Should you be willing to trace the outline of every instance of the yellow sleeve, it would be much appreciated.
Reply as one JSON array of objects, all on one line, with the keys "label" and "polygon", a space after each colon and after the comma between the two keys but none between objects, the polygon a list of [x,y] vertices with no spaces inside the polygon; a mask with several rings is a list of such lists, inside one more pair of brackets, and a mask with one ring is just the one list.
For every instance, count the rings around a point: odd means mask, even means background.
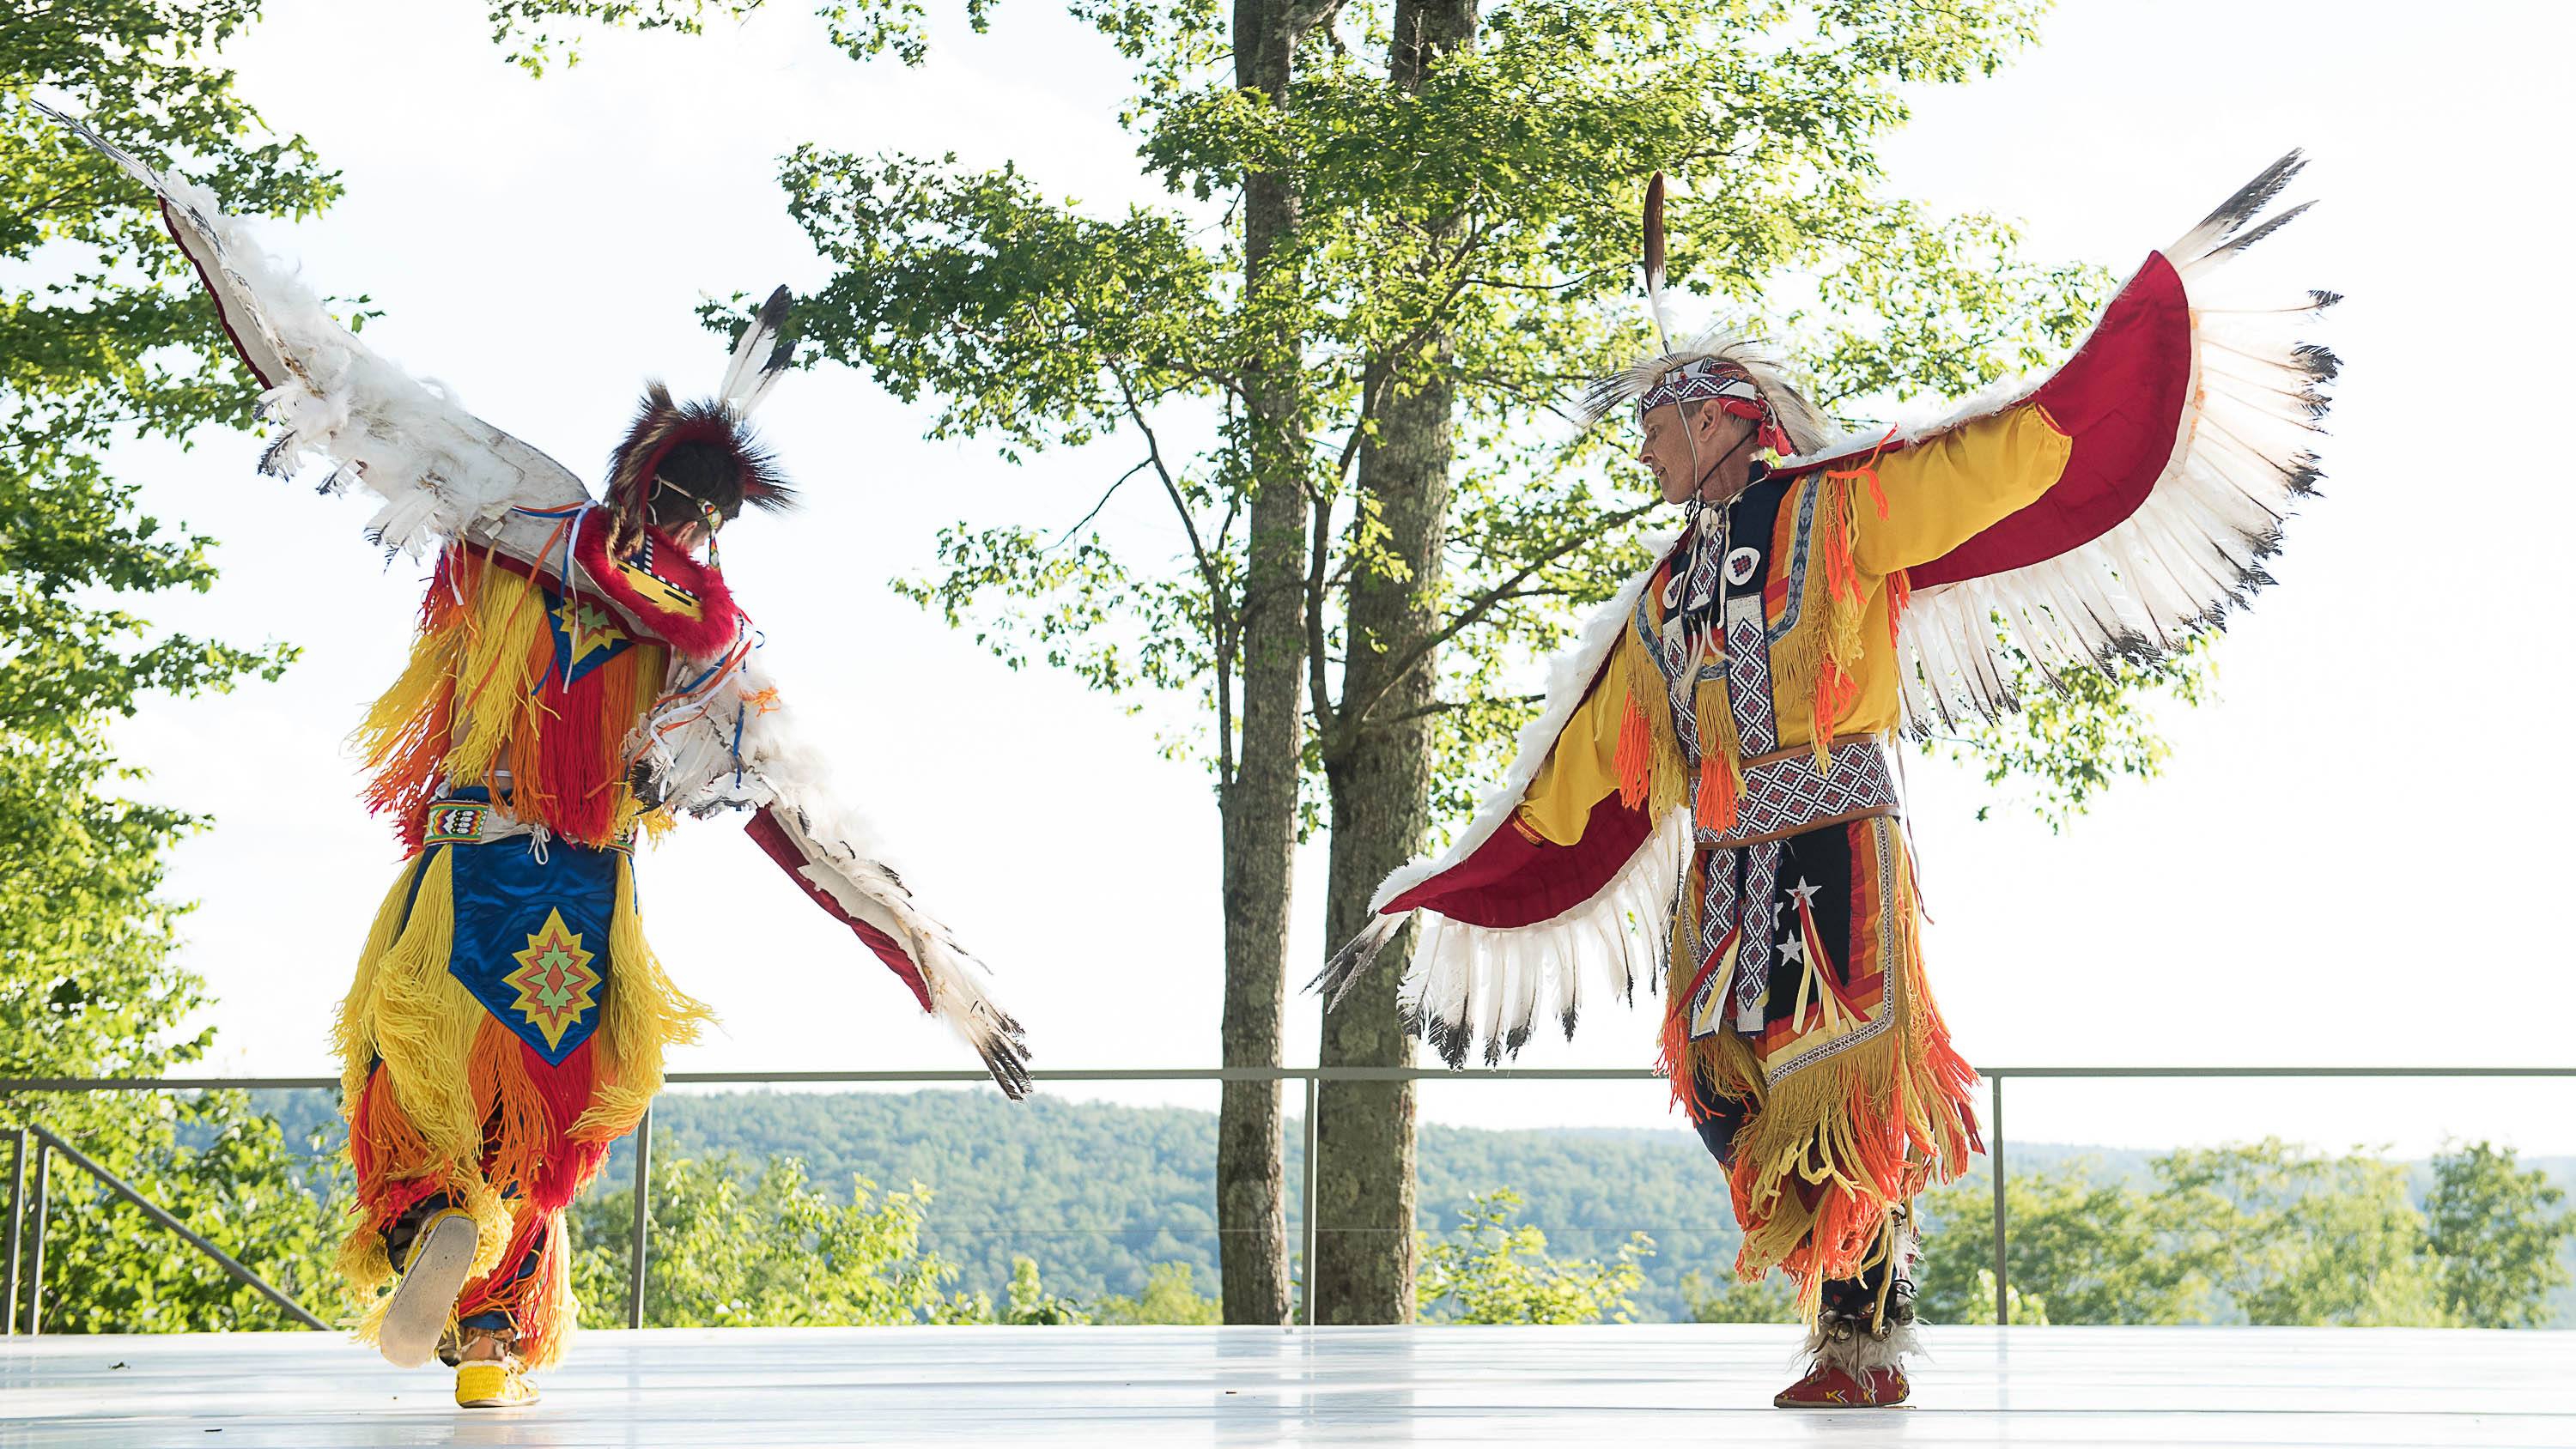
[{"label": "yellow sleeve", "polygon": [[1936,559],[2039,498],[2060,479],[2072,450],[2071,440],[2035,401],[1955,428],[1931,442],[1884,455],[1874,464],[1886,516],[1873,496],[1853,499],[1858,528],[1852,559],[1865,574],[1884,575]]},{"label": "yellow sleeve", "polygon": [[[1516,811],[1512,823],[1525,834],[1560,846],[1579,843],[1594,808],[1621,787],[1616,755],[1628,698],[1620,668],[1608,668],[1561,732]],[[1633,640],[1622,639],[1619,649],[1636,647]]]}]

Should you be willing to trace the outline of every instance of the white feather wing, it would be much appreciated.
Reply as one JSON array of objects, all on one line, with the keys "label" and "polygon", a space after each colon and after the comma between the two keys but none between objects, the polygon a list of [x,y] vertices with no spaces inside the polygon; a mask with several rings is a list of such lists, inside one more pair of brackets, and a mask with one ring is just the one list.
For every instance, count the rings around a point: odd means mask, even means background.
[{"label": "white feather wing", "polygon": [[263,382],[262,415],[278,431],[260,460],[261,471],[285,477],[310,453],[334,466],[325,491],[364,488],[383,504],[368,523],[369,536],[390,549],[418,552],[436,538],[494,532],[513,506],[544,511],[578,506],[590,499],[580,479],[549,457],[464,410],[448,394],[377,355],[334,319],[288,264],[262,250],[206,189],[159,171],[110,143],[81,121],[38,104],[37,108],[155,192],[175,239],[194,264],[244,360]]},{"label": "white feather wing", "polygon": [[[2269,167],[2163,252],[2183,284],[2190,317],[2190,382],[2170,455],[2142,504],[2124,521],[2084,545],[2024,567],[1920,590],[1901,621],[1897,645],[1907,730],[1916,736],[1998,717],[2019,707],[2013,645],[2053,683],[2065,669],[2165,656],[2211,628],[2271,581],[2262,564],[2282,545],[2282,525],[2322,475],[2311,449],[2327,406],[2321,388],[2340,367],[2330,351],[2300,340],[2299,328],[2338,297],[2314,291],[2273,303],[2222,306],[2210,281],[2234,257],[2306,210],[2303,205],[2256,222],[2305,164],[2295,151]],[[2027,398],[2039,383],[2023,380],[2004,385],[1939,422],[1898,429],[1897,437],[1916,441]],[[1876,438],[1854,434],[1788,466],[1870,445]]]}]

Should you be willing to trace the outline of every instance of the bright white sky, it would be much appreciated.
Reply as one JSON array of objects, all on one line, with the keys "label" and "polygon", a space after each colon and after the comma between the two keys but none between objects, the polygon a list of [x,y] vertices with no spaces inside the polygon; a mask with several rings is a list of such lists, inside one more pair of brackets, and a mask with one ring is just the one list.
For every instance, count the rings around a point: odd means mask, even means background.
[{"label": "bright white sky", "polygon": [[[2069,0],[2035,52],[1995,81],[1923,95],[1916,125],[1887,149],[1898,188],[1939,205],[2026,217],[2035,252],[2128,267],[2293,143],[2317,155],[2300,194],[2325,204],[2265,248],[2269,274],[2349,293],[2328,335],[2346,359],[2324,500],[2296,528],[2272,590],[2223,647],[2223,701],[2172,720],[2174,766],[2150,787],[2123,787],[2062,838],[2012,815],[1976,824],[1977,780],[1936,766],[1912,771],[1936,985],[1959,1042],[1981,1064],[2566,1064],[2576,984],[2564,925],[2570,788],[2551,729],[2565,703],[2564,586],[2550,546],[2576,519],[2558,467],[2495,450],[2491,437],[2545,435],[2564,409],[2569,205],[2556,181],[2571,110],[2558,64],[2576,30],[2560,7],[2164,3]],[[1014,162],[1049,191],[1104,209],[1151,197],[1114,122],[1124,71],[1108,47],[1044,0],[1008,0],[991,37],[944,35],[925,71],[849,65],[791,2],[736,33],[595,39],[581,67],[536,83],[501,63],[472,4],[269,0],[267,20],[231,49],[245,93],[344,172],[348,195],[324,220],[266,235],[330,293],[369,293],[387,313],[368,340],[584,474],[596,473],[647,375],[710,388],[723,350],[691,320],[698,293],[814,285],[827,274],[784,215],[775,159],[800,141]],[[1132,459],[1123,442],[1010,467],[981,445],[922,442],[927,417],[847,371],[793,377],[761,417],[809,505],[788,527],[753,518],[725,538],[727,575],[766,631],[778,672],[929,903],[994,964],[1046,1067],[1211,1065],[1220,997],[1216,819],[1204,777],[1154,754],[1151,725],[1055,674],[1011,674],[884,587],[924,566],[935,528],[956,518],[1069,524]],[[288,638],[307,651],[285,681],[214,700],[153,703],[119,735],[154,794],[220,818],[177,856],[170,888],[201,901],[185,957],[217,995],[220,1072],[325,1071],[327,1025],[369,914],[398,865],[389,830],[363,813],[343,737],[398,665],[419,585],[408,560],[388,569],[357,534],[365,510],[253,475],[254,442],[213,434],[191,452],[137,445],[117,459],[152,509],[223,540],[214,593],[158,606],[163,621],[233,639]],[[648,915],[661,954],[725,1025],[674,1065],[694,1069],[950,1068],[973,1061],[723,821],[688,828],[643,863]],[[2576,1083],[2017,1086],[2014,1138],[2150,1146],[2262,1134],[2423,1150],[2446,1133],[2503,1136],[2531,1151],[2576,1151]],[[1668,1123],[1659,1086],[1430,1086],[1426,1115],[1471,1126]],[[1644,1065],[1649,1019],[1594,1013],[1577,1043],[1536,1042],[1524,1065]],[[1321,850],[1301,874],[1295,970],[1321,958]],[[1173,532],[1141,489],[1112,505],[1109,525],[1148,545]],[[1291,1002],[1290,1060],[1313,1060],[1315,1006]],[[1117,1099],[1212,1105],[1210,1091],[1133,1088]]]}]

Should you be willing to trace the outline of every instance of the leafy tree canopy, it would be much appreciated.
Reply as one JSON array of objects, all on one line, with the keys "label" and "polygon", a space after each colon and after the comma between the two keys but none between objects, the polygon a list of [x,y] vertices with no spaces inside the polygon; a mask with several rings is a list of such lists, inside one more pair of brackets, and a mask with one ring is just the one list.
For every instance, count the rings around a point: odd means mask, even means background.
[{"label": "leafy tree canopy", "polygon": [[[1902,87],[1987,76],[2036,35],[2037,0],[1927,7],[1769,0],[1521,0],[1481,7],[1475,43],[1439,58],[1418,87],[1393,83],[1387,0],[1316,5],[1284,95],[1237,88],[1230,11],[1198,0],[1069,0],[1133,66],[1124,121],[1165,200],[1105,215],[1059,199],[1014,165],[800,146],[782,169],[791,212],[838,272],[801,309],[814,355],[864,368],[899,397],[936,399],[935,437],[988,437],[1009,457],[1115,438],[1135,462],[1047,524],[966,520],[940,535],[935,568],[902,586],[1016,668],[1040,661],[1112,693],[1176,692],[1207,707],[1164,745],[1232,772],[1253,495],[1266,486],[1305,488],[1315,504],[1303,543],[1315,760],[1376,720],[1376,700],[1335,697],[1332,666],[1380,643],[1350,636],[1341,607],[1353,575],[1388,576],[1383,530],[1351,474],[1391,403],[1435,373],[1457,385],[1460,436],[1444,573],[1423,583],[1442,607],[1437,815],[1460,815],[1536,701],[1519,690],[1528,664],[1640,562],[1651,501],[1615,427],[1583,428],[1572,404],[1583,382],[1636,354],[1648,337],[1634,307],[1637,186],[1656,168],[1674,175],[1672,273],[1703,312],[1771,337],[1803,363],[1828,407],[1851,422],[1904,400],[1953,398],[2062,356],[2107,292],[2100,268],[2025,260],[2014,225],[1988,214],[1941,216],[1887,191],[1874,147],[1909,118]],[[2155,774],[2164,746],[2129,700],[2144,689],[2199,699],[2206,665],[2190,657],[2080,683],[2073,697],[1949,741],[2060,824],[2116,776]],[[496,30],[536,70],[579,23],[686,31],[751,16],[761,0],[511,0],[490,7]],[[855,57],[923,58],[923,9],[913,0],[818,5],[834,44]],[[1296,200],[1293,233],[1249,287],[1236,200],[1252,174],[1283,177]],[[1133,485],[1161,494],[1175,528],[1093,525],[1112,495]],[[1284,337],[1297,339],[1302,371],[1293,397],[1276,397],[1266,368]]]},{"label": "leafy tree canopy", "polygon": [[[19,102],[40,91],[144,157],[181,161],[243,212],[309,215],[337,196],[336,182],[299,139],[270,137],[210,53],[257,17],[256,0],[68,0],[0,12],[0,258],[12,264],[0,291],[0,1076],[152,1074],[202,1055],[209,1034],[186,1029],[203,1000],[201,984],[169,959],[182,906],[159,895],[167,846],[202,821],[180,809],[128,800],[104,731],[153,691],[184,696],[276,674],[293,655],[287,647],[246,648],[154,629],[134,600],[212,584],[211,541],[138,511],[135,484],[109,471],[107,449],[138,434],[185,440],[194,428],[247,426],[256,386],[239,370],[181,257],[132,183]],[[0,1105],[10,1120],[43,1120],[243,1258],[284,1278],[317,1307],[328,1228],[308,1194],[315,1185],[274,1124],[249,1113],[237,1093],[192,1098],[18,1096]],[[46,1316],[55,1326],[166,1329],[280,1325],[275,1311],[78,1179],[57,1176],[62,1216],[47,1247]],[[182,1130],[207,1150],[180,1152]]]}]

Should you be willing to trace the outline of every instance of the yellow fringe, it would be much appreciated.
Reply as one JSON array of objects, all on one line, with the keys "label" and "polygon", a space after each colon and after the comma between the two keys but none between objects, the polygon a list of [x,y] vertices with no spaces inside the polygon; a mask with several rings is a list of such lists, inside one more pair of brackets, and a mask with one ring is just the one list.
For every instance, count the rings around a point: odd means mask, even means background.
[{"label": "yellow fringe", "polygon": [[572,1283],[573,1274],[569,1240],[573,1215],[567,1210],[550,1233],[545,1255],[551,1260],[542,1271],[550,1287],[546,1308],[533,1316],[543,1325],[543,1331],[522,1340],[519,1346],[528,1370],[535,1371],[551,1368],[561,1360],[577,1334],[579,1305]]},{"label": "yellow fringe", "polygon": [[402,674],[373,705],[351,737],[370,772],[381,768],[406,751],[414,736],[430,728],[436,701],[454,675],[467,636],[461,627],[425,629],[414,641]]},{"label": "yellow fringe", "polygon": [[662,1085],[665,1048],[694,1041],[714,1015],[706,1005],[680,991],[664,971],[646,939],[635,901],[632,858],[621,857],[617,865],[616,899],[610,934],[611,981],[604,1012],[594,1039],[595,1066],[592,1102],[568,1133],[578,1141],[610,1140],[632,1129]]},{"label": "yellow fringe", "polygon": [[1729,702],[1726,682],[1723,677],[1695,684],[1695,708],[1702,724],[1701,737],[1709,744],[1703,755],[1695,802],[1695,822],[1700,828],[1723,831],[1734,825],[1742,789],[1742,747]]},{"label": "yellow fringe", "polygon": [[[1853,554],[1859,529],[1857,492],[1864,484],[1863,474],[1802,478],[1797,487],[1816,492],[1815,516],[1807,546],[1798,623],[1771,653],[1775,709],[1785,731],[1793,720],[1808,722],[1811,746],[1819,770],[1825,769],[1834,726],[1832,691],[1857,679],[1863,648],[1863,619],[1871,585],[1858,574]],[[1803,500],[1784,501],[1783,515],[1794,517]]]},{"label": "yellow fringe", "polygon": [[446,769],[451,786],[483,784],[502,749],[534,721],[541,707],[533,697],[540,660],[551,656],[537,647],[550,628],[538,585],[514,573],[496,568],[486,570],[467,622],[468,642],[457,662],[458,691]]},{"label": "yellow fringe", "polygon": [[484,1136],[483,1114],[476,1106],[464,1067],[487,1011],[449,972],[455,926],[450,846],[430,853],[408,923],[368,976],[356,1018],[344,1041],[344,1084],[371,1056],[381,1063],[379,1086],[425,1144],[427,1161],[471,1166],[479,1162]]},{"label": "yellow fringe", "polygon": [[341,1085],[341,1112],[345,1122],[353,1113],[373,1056],[366,1043],[365,1017],[379,962],[391,949],[402,926],[413,866],[407,862],[386,894],[360,954],[352,987],[335,1013],[332,1042],[342,1064]]},{"label": "yellow fringe", "polygon": [[[1800,1183],[1852,1191],[1883,1210],[1909,1201],[1926,1183],[1953,1179],[1966,1169],[1969,1152],[1965,1128],[1934,1068],[1933,1051],[1939,1028],[1937,1010],[1922,987],[1917,908],[1909,861],[1897,867],[1895,960],[1886,963],[1888,1000],[1882,1009],[1896,1013],[1893,1025],[1880,1036],[1769,1085],[1761,1108],[1734,1140],[1737,1162],[1751,1166],[1754,1191],[1744,1206],[1748,1228],[1738,1265],[1741,1273],[1758,1275],[1793,1254],[1807,1241],[1819,1213],[1791,1188]],[[1894,1192],[1886,1190],[1861,1166],[1874,1151],[1863,1146],[1858,1128],[1863,1119],[1901,1122],[1909,1142],[1895,1149],[1906,1154]],[[1802,1285],[1802,1310],[1812,1319],[1823,1281],[1821,1274]],[[1929,1144],[1930,1158],[1917,1157],[1915,1144]]]}]

